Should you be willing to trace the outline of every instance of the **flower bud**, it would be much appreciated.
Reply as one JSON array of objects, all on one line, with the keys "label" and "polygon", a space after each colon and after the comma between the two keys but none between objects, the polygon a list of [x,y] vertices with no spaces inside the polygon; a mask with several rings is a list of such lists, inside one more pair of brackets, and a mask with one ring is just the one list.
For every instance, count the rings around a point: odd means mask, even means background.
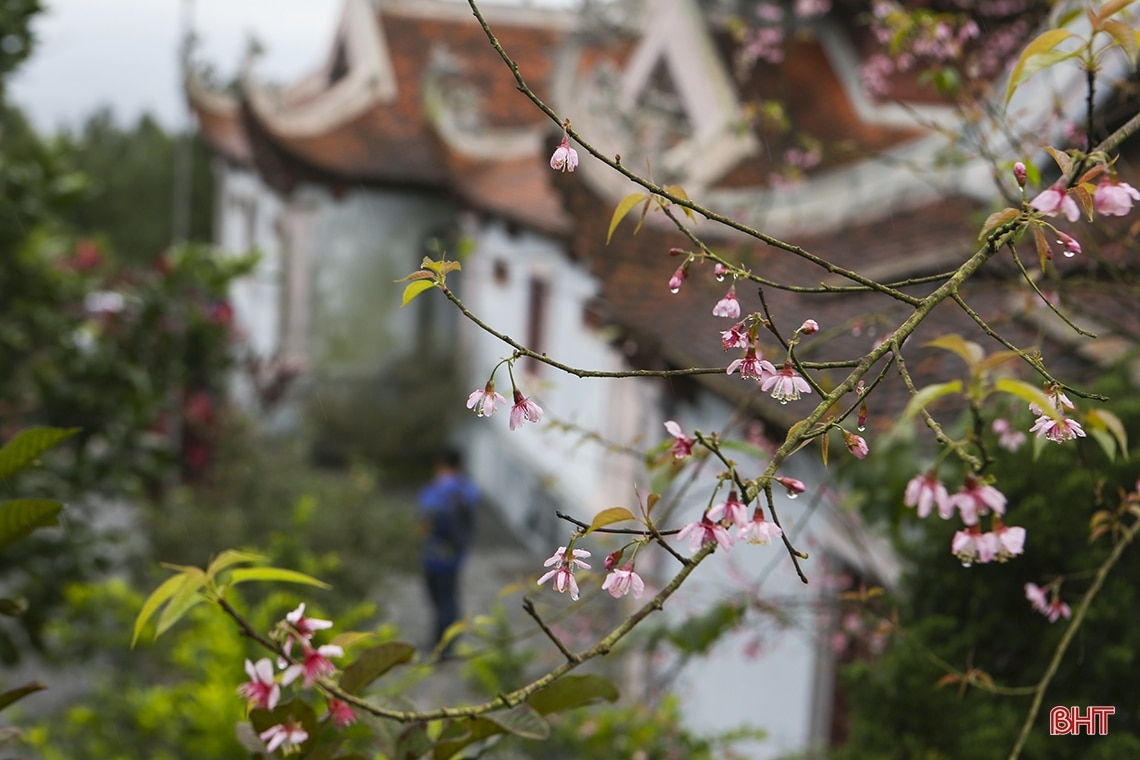
[{"label": "flower bud", "polygon": [[807,335],[813,334],[819,331],[819,325],[814,319],[809,319],[804,321],[800,328],[800,333]]},{"label": "flower bud", "polygon": [[1019,161],[1013,165],[1013,172],[1019,187],[1023,188],[1026,186],[1027,178],[1027,171],[1026,166],[1023,162]]},{"label": "flower bud", "polygon": [[624,553],[624,547],[623,547],[607,555],[604,560],[604,567],[607,571],[611,571],[616,568],[621,560]]}]

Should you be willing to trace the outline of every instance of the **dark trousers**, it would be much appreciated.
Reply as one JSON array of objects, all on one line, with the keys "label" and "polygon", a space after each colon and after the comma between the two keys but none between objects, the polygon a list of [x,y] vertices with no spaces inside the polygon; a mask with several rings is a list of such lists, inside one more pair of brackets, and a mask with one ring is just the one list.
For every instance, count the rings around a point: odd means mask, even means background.
[{"label": "dark trousers", "polygon": [[425,572],[427,591],[434,610],[434,642],[438,644],[442,639],[447,628],[460,618],[459,597],[459,568],[439,569],[427,567]]}]

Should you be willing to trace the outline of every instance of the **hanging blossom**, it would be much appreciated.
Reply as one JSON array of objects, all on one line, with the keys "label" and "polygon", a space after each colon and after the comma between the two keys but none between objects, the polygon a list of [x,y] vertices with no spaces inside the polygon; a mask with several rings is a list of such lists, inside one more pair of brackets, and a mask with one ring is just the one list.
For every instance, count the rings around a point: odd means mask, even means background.
[{"label": "hanging blossom", "polygon": [[303,676],[304,688],[310,688],[317,679],[333,675],[337,670],[335,665],[330,658],[344,656],[343,648],[337,645],[327,644],[313,649],[306,641],[302,649],[301,662],[289,666],[282,675],[282,683],[289,684],[299,676]]},{"label": "hanging blossom", "polygon": [[749,335],[749,331],[743,320],[734,325],[728,330],[721,332],[721,336],[722,346],[724,350],[729,350],[733,348],[748,348],[751,343]]},{"label": "hanging blossom", "polygon": [[543,411],[541,407],[529,398],[525,398],[517,388],[513,392],[514,402],[510,416],[509,428],[513,431],[522,426],[525,420],[535,423],[540,422],[543,416]]},{"label": "hanging blossom", "polygon": [[675,459],[683,459],[691,454],[695,440],[687,437],[678,423],[672,420],[666,420],[664,425],[669,434],[674,438],[672,450]]},{"label": "hanging blossom", "polygon": [[677,534],[679,540],[689,539],[690,550],[697,552],[706,544],[716,543],[727,552],[733,546],[733,540],[727,530],[718,523],[711,521],[705,514],[700,521],[685,525]]},{"label": "hanging blossom", "polygon": [[550,160],[550,165],[552,169],[568,172],[573,172],[578,165],[579,161],[578,154],[576,150],[570,146],[568,134],[565,130],[560,144],[553,153]]},{"label": "hanging blossom", "polygon": [[761,381],[767,377],[776,373],[774,365],[759,356],[755,347],[750,345],[743,358],[732,361],[725,372],[730,375],[739,369],[741,378],[751,378]]},{"label": "hanging blossom", "polygon": [[1080,216],[1080,211],[1074,199],[1061,188],[1056,185],[1043,191],[1030,202],[1029,206],[1047,216],[1055,216],[1060,212],[1071,222],[1076,222]]},{"label": "hanging blossom", "polygon": [[739,319],[741,312],[739,302],[735,293],[735,286],[731,285],[726,295],[714,306],[712,312],[714,316],[732,319]]},{"label": "hanging blossom", "polygon": [[977,524],[956,532],[951,542],[951,551],[966,567],[976,562],[982,564],[988,563],[994,560],[1004,562],[1023,553],[1026,534],[1025,528],[1003,525],[998,521],[993,532],[982,533]]},{"label": "hanging blossom", "polygon": [[466,407],[475,411],[479,417],[489,417],[493,415],[499,405],[505,406],[507,402],[505,397],[496,392],[493,379],[486,384],[485,389],[473,391],[468,398]]},{"label": "hanging blossom", "polygon": [[1063,246],[1063,252],[1066,258],[1070,258],[1081,253],[1082,249],[1080,243],[1073,237],[1063,232],[1056,230],[1058,238],[1057,243]]},{"label": "hanging blossom", "polygon": [[255,663],[245,659],[245,669],[251,680],[243,684],[238,689],[238,694],[249,702],[250,706],[270,710],[274,709],[280,698],[280,687],[275,678],[273,663],[267,658],[262,658]]},{"label": "hanging blossom", "polygon": [[752,520],[738,530],[738,535],[741,540],[754,544],[767,545],[773,540],[780,538],[783,534],[782,529],[773,522],[765,520],[761,509],[757,508]]},{"label": "hanging blossom", "polygon": [[787,362],[777,373],[768,376],[761,384],[761,390],[765,392],[771,390],[771,397],[785,404],[789,401],[795,401],[800,399],[802,393],[811,393],[811,389],[807,381],[796,372]]},{"label": "hanging blossom", "polygon": [[351,707],[344,701],[337,699],[330,699],[328,703],[328,717],[336,727],[342,729],[356,722],[358,717]]},{"label": "hanging blossom", "polygon": [[932,509],[936,507],[940,516],[944,519],[948,519],[953,515],[954,507],[950,501],[947,489],[938,479],[935,473],[931,471],[921,475],[917,475],[908,482],[904,495],[904,506],[916,508],[918,518],[925,518],[931,513]]},{"label": "hanging blossom", "polygon": [[266,743],[266,750],[271,753],[280,748],[287,754],[300,747],[310,736],[300,723],[290,719],[283,724],[274,725],[265,731],[259,734],[259,738]]},{"label": "hanging blossom", "polygon": [[744,527],[748,522],[747,508],[744,503],[740,502],[737,492],[733,489],[725,502],[717,503],[708,509],[707,518],[714,522],[720,522],[727,516],[731,523],[740,528]]},{"label": "hanging blossom", "polygon": [[630,592],[635,599],[640,599],[645,590],[644,582],[634,570],[634,566],[630,564],[620,569],[613,569],[607,576],[602,584],[602,589],[607,591],[614,598],[620,598]]},{"label": "hanging blossom", "polygon": [[981,483],[971,476],[967,476],[960,490],[949,498],[951,507],[957,509],[963,522],[968,526],[976,526],[980,516],[988,514],[992,510],[995,514],[1004,515],[1007,501],[1005,496],[997,489],[990,485]]},{"label": "hanging blossom", "polygon": [[1045,413],[1037,404],[1032,403],[1028,406],[1032,414],[1039,415],[1030,431],[1053,442],[1060,443],[1080,437],[1086,437],[1085,432],[1079,423],[1065,416],[1065,412],[1074,410],[1075,406],[1057,385],[1050,385],[1045,390],[1046,395],[1052,400],[1056,417]]},{"label": "hanging blossom", "polygon": [[999,418],[994,420],[991,427],[993,432],[998,435],[998,445],[1011,452],[1016,452],[1026,441],[1026,435],[1012,426],[1005,418]]},{"label": "hanging blossom", "polygon": [[779,476],[773,479],[783,486],[787,492],[788,498],[794,499],[800,494],[806,492],[806,485],[801,481],[795,478]]},{"label": "hanging blossom", "polygon": [[1097,213],[1107,216],[1122,216],[1128,214],[1132,209],[1133,201],[1140,200],[1140,192],[1129,184],[1105,177],[1098,185],[1094,195],[1094,207]]},{"label": "hanging blossom", "polygon": [[1071,618],[1071,611],[1070,606],[1060,600],[1056,587],[1053,588],[1052,598],[1048,599],[1047,590],[1032,583],[1026,583],[1024,588],[1027,599],[1035,610],[1047,617],[1050,623],[1056,622],[1060,617]]},{"label": "hanging blossom", "polygon": [[852,455],[859,459],[863,459],[869,454],[869,448],[865,439],[859,435],[850,433],[841,428],[845,444]]},{"label": "hanging blossom", "polygon": [[579,597],[579,588],[572,571],[577,567],[590,569],[590,565],[580,558],[592,556],[588,550],[575,549],[567,556],[567,547],[561,545],[554,554],[544,562],[544,567],[557,566],[540,577],[537,582],[539,586],[554,577],[554,586],[557,591],[562,593],[569,589],[572,600],[577,601]]},{"label": "hanging blossom", "polygon": [[677,268],[669,281],[668,285],[671,293],[675,294],[679,292],[684,280],[688,278],[690,272],[685,264]]}]

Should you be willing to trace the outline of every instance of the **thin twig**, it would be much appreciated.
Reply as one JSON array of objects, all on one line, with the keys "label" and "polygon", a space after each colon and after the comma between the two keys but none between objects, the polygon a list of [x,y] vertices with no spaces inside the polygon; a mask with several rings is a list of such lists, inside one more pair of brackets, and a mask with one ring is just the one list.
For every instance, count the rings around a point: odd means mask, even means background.
[{"label": "thin twig", "polygon": [[524,597],[523,604],[523,608],[527,613],[566,658],[568,662],[574,663],[579,660],[578,655],[573,654],[547,624],[542,619],[535,608],[533,601],[528,597]]}]

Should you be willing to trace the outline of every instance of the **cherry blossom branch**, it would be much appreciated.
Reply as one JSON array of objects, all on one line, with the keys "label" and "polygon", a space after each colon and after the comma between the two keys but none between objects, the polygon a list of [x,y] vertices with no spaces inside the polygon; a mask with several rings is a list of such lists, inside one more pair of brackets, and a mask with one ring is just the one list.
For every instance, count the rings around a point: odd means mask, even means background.
[{"label": "cherry blossom branch", "polygon": [[1044,294],[1030,275],[1019,256],[1012,240],[1008,245],[1014,261],[1025,281],[1044,304],[1067,325],[1081,336],[1096,340],[1097,335],[1080,328],[1068,317],[1059,310]]},{"label": "cherry blossom branch", "polygon": [[517,357],[525,357],[533,359],[566,373],[581,378],[622,378],[645,377],[669,377],[720,374],[726,372],[724,367],[671,369],[665,370],[644,370],[602,371],[577,368],[554,360],[544,354],[533,351],[509,336],[496,330],[471,312],[454,293],[451,289],[441,283],[438,288],[459,310],[461,314],[485,331],[513,348]]},{"label": "cherry blossom branch", "polygon": [[1068,625],[1040,682],[1036,687],[1033,700],[1017,740],[1007,760],[1018,760],[1035,722],[1047,688],[1056,674],[1066,652],[1083,622],[1091,603],[1100,591],[1110,572],[1122,555],[1125,549],[1140,533],[1140,519],[1137,519],[1117,542],[1110,554],[1098,569],[1092,584],[1082,598]]},{"label": "cherry blossom branch", "polygon": [[468,4],[491,45],[510,70],[516,82],[518,90],[549,118],[564,129],[565,133],[576,142],[587,152],[613,170],[651,193],[689,210],[723,226],[737,231],[775,248],[782,250],[812,263],[831,274],[841,277],[915,305],[914,297],[888,288],[851,270],[840,267],[806,250],[800,246],[787,243],[675,193],[660,185],[626,168],[620,161],[620,155],[611,160],[572,129],[568,119],[563,118],[534,93],[523,77],[517,64],[505,50],[489,26],[478,7],[476,0],[468,0]]},{"label": "cherry blossom branch", "polygon": [[536,624],[566,658],[568,662],[574,662],[578,656],[571,652],[554,632],[542,619],[535,608],[533,601],[530,597],[525,597],[522,605],[525,612],[534,620]]},{"label": "cherry blossom branch", "polygon": [[1078,389],[1055,378],[1045,367],[1042,361],[1019,348],[997,332],[956,292],[951,297],[958,305],[982,330],[986,334],[1014,353],[1038,373],[1045,381],[1062,388],[1076,396],[1090,400],[1109,401],[1108,397],[1098,394]]},{"label": "cherry blossom branch", "polygon": [[[982,462],[965,448],[960,442],[947,435],[942,427],[926,409],[922,408],[920,412],[926,425],[934,434],[938,442],[951,448],[975,473],[982,469]],[[918,391],[901,355],[896,350],[896,357],[898,369],[905,385],[912,396],[918,395]]]},{"label": "cherry blossom branch", "polygon": [[[601,528],[594,528],[591,532],[596,533],[626,535],[631,535],[645,537],[654,537],[672,535],[679,533],[681,529],[672,529],[663,531],[651,530],[612,528],[603,527]],[[557,517],[574,525],[584,531],[589,529],[590,525],[560,511],[555,511]]]}]

